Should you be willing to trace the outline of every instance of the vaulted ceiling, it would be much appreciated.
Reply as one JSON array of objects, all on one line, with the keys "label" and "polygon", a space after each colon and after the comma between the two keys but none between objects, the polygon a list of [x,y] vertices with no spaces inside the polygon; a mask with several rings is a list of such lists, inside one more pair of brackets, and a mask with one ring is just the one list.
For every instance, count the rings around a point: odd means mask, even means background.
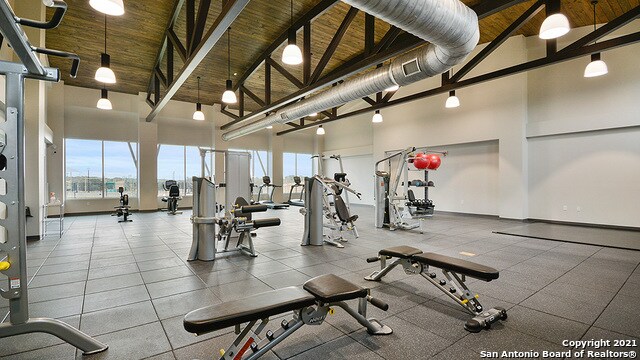
[{"label": "vaulted ceiling", "polygon": [[[117,84],[107,86],[109,90],[134,94],[146,92],[166,28],[178,0],[170,1],[139,1],[129,0],[125,2],[126,14],[120,17],[107,17],[107,50],[111,57],[111,66],[118,79]],[[86,0],[68,0],[69,9],[60,27],[46,32],[46,47],[78,53],[82,60],[77,79],[69,78],[68,71],[70,65],[67,61],[51,57],[51,65],[62,69],[63,79],[66,84],[97,89],[103,86],[93,79],[95,71],[100,65],[100,53],[104,51],[104,16],[91,8]],[[251,0],[233,24],[231,31],[231,78],[235,80],[290,26],[290,0]],[[194,103],[197,99],[196,77],[201,76],[200,101],[205,104],[219,103],[227,74],[227,44],[224,36],[173,98]],[[311,36],[312,70],[318,62],[349,9],[347,4],[338,2],[313,20]],[[362,51],[364,44],[365,15],[359,11],[323,72],[328,73]],[[481,43],[491,41],[536,1],[532,0],[513,6],[480,21]],[[592,6],[590,0],[563,0],[562,8],[573,28],[592,24]],[[597,23],[605,23],[639,5],[640,0],[599,0]],[[272,74],[272,99],[277,100],[299,89],[275,70]],[[264,94],[264,67],[260,66],[244,85],[256,94]],[[293,20],[304,15],[322,0],[293,0]],[[543,10],[516,33],[528,36],[536,35],[544,18]],[[186,38],[186,6],[182,6],[174,25],[175,34],[184,42]],[[222,9],[222,0],[212,0],[205,29],[209,28]],[[376,18],[375,38],[378,42],[391,26]],[[297,78],[302,78],[302,66],[282,65]],[[284,42],[274,53],[274,60],[280,64],[279,55],[284,47]],[[247,98],[247,109],[258,107],[257,103]],[[481,0],[463,0],[469,6],[477,5]],[[178,70],[182,65],[180,57],[175,55],[175,66]],[[298,44],[302,44],[302,32],[298,32]],[[166,56],[160,68],[166,68]]]}]

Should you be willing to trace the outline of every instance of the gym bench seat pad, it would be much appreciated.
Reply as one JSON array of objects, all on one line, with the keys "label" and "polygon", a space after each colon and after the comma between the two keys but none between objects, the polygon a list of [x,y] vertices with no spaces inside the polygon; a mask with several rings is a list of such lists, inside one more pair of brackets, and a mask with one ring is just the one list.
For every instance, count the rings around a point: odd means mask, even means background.
[{"label": "gym bench seat pad", "polygon": [[369,294],[367,290],[340,277],[333,274],[325,274],[311,279],[304,283],[303,288],[314,295],[318,299],[325,303],[331,303],[359,298],[365,297]]},{"label": "gym bench seat pad", "polygon": [[384,256],[388,256],[405,259],[410,258],[415,255],[424,253],[421,250],[413,247],[407,246],[395,246],[397,247],[392,247],[384,249],[379,251],[379,255]]},{"label": "gym bench seat pad", "polygon": [[229,327],[254,320],[267,318],[275,315],[313,305],[316,297],[299,287],[287,287],[258,294],[241,299],[208,306],[200,309],[195,310],[187,314],[184,319],[184,328],[189,332],[197,334],[202,334]]},{"label": "gym bench seat pad", "polygon": [[487,281],[498,279],[499,275],[499,271],[493,268],[472,262],[447,256],[433,253],[425,253],[412,256],[412,260],[416,261],[420,263],[459,273],[482,280]]}]

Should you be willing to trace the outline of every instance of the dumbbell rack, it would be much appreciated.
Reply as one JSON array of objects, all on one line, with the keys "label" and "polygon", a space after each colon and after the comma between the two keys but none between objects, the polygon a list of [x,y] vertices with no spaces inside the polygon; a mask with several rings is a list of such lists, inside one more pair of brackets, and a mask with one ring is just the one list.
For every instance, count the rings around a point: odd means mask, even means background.
[{"label": "dumbbell rack", "polygon": [[[78,55],[31,47],[20,24],[42,29],[47,29],[57,26],[62,16],[54,17],[50,22],[44,23],[17,18],[8,3],[3,0],[0,4],[0,33],[7,39],[13,50],[20,59],[20,63],[0,61],[0,75],[5,77],[6,102],[0,120],[0,163],[4,168],[0,173],[0,224],[4,237],[0,237],[0,252],[6,254],[7,260],[0,263],[0,280],[6,277],[6,282],[0,281],[0,296],[9,300],[9,322],[0,324],[0,338],[30,333],[48,333],[56,336],[89,354],[105,351],[108,347],[62,321],[48,318],[29,318],[27,261],[26,256],[25,171],[25,144],[24,83],[26,78],[38,80],[58,82],[60,75],[58,69],[43,67],[35,52],[53,54],[76,59],[72,68],[72,75],[77,71]],[[57,14],[66,12],[66,4],[62,1],[57,1],[53,3]]]}]

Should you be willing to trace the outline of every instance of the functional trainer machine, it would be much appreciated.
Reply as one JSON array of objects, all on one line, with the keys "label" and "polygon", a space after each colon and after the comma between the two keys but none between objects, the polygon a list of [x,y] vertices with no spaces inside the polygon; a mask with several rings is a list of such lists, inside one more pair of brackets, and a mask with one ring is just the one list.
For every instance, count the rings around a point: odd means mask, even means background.
[{"label": "functional trainer machine", "polygon": [[[360,198],[361,194],[346,186],[342,174],[334,179],[323,178],[317,175],[311,178],[305,177],[305,207],[299,211],[305,216],[303,237],[301,245],[314,245],[318,246],[324,243],[341,248],[345,247],[340,242],[348,241],[342,234],[349,231],[354,237],[358,239],[358,233],[354,223],[358,219],[358,215],[351,215],[348,206],[342,198],[341,194],[351,193]],[[324,229],[330,230],[326,235]]]},{"label": "functional trainer machine", "polygon": [[[294,206],[304,207],[305,205],[303,197],[304,197],[305,187],[302,183],[302,180],[300,176],[295,176],[293,177],[294,183],[290,188],[289,197],[287,203],[288,204]],[[299,187],[303,188],[301,190],[299,199],[296,200],[292,199],[292,196],[295,188]]]},{"label": "functional trainer machine", "polygon": [[[489,329],[494,322],[507,319],[506,309],[498,307],[485,310],[478,300],[478,295],[471,292],[465,283],[467,276],[488,282],[498,278],[500,273],[496,269],[472,262],[434,253],[424,253],[419,249],[408,246],[398,246],[385,249],[379,251],[378,256],[367,259],[367,263],[380,261],[381,270],[375,271],[364,279],[371,281],[379,281],[390,271],[398,265],[402,266],[406,274],[411,275],[419,274],[452,299],[474,317],[465,323],[465,329],[471,332],[479,332],[483,329]],[[438,281],[436,272],[430,271],[430,266],[441,270],[444,277]],[[391,263],[387,265],[389,259],[394,259]]]},{"label": "functional trainer machine", "polygon": [[[247,152],[229,151],[200,148],[201,162],[202,166],[201,177],[193,177],[193,214],[191,218],[193,226],[193,241],[188,258],[189,262],[195,260],[211,261],[215,260],[216,254],[234,252],[239,252],[254,257],[256,256],[252,240],[253,235],[252,231],[262,227],[279,226],[281,220],[277,218],[252,219],[252,213],[267,211],[266,205],[249,205],[246,199],[251,199],[250,171],[251,154]],[[205,178],[206,158],[206,153],[218,153],[223,155],[225,167],[224,172],[225,205],[223,210],[217,202],[216,194],[219,187],[211,180]],[[228,246],[235,241],[235,247]],[[216,225],[219,231],[216,234]]]},{"label": "functional trainer machine", "polygon": [[163,189],[168,192],[168,196],[163,197],[162,201],[167,203],[167,214],[172,215],[181,214],[182,212],[178,210],[178,200],[181,200],[179,188],[177,181],[173,180],[166,180],[163,185]]},{"label": "functional trainer machine", "polygon": [[[375,226],[379,228],[386,227],[392,230],[400,229],[405,230],[410,230],[418,228],[423,232],[422,223],[424,219],[433,216],[435,206],[429,198],[428,188],[435,186],[429,179],[429,170],[417,169],[412,165],[415,158],[415,153],[421,151],[446,156],[448,152],[431,150],[424,147],[409,147],[403,150],[394,152],[377,162],[375,168]],[[409,176],[410,171],[421,172],[425,178],[410,181]],[[424,189],[424,199],[417,199],[414,192],[410,187],[420,188]]]},{"label": "functional trainer machine", "polygon": [[[283,187],[280,185],[276,185],[271,183],[271,178],[268,176],[263,176],[262,181],[263,179],[263,184],[259,187],[257,199],[258,199],[259,203],[264,204],[270,209],[285,209],[289,207],[289,203],[278,203],[274,202],[273,197],[276,187]],[[270,195],[268,200],[260,201],[261,194],[263,188],[266,188],[265,193]],[[269,194],[269,188],[273,189]]]},{"label": "functional trainer machine", "polygon": [[[183,322],[186,331],[199,335],[234,326],[237,337],[226,350],[220,350],[220,360],[253,360],[259,358],[296,331],[305,325],[321,325],[328,314],[333,314],[333,307],[340,307],[367,329],[370,335],[387,335],[393,333],[392,329],[373,318],[367,319],[367,304],[370,303],[384,311],[388,310],[388,304],[371,297],[370,291],[333,274],[326,274],[309,280],[301,286],[282,288],[202,308],[191,312],[186,315]],[[270,317],[293,311],[292,318],[282,320],[278,328],[263,333]],[[345,301],[358,299],[358,309],[354,310]]]},{"label": "functional trainer machine", "polygon": [[0,338],[31,333],[49,333],[80,349],[86,354],[93,354],[107,350],[107,346],[65,323],[54,318],[29,318],[28,282],[26,247],[25,176],[25,143],[24,82],[27,78],[32,79],[57,82],[60,78],[59,69],[44,67],[38,58],[37,52],[72,59],[71,76],[76,77],[80,58],[74,54],[53,50],[38,48],[31,45],[20,25],[43,29],[51,29],[57,27],[62,20],[68,5],[63,1],[58,0],[44,3],[55,9],[55,13],[47,23],[16,17],[7,1],[0,1],[0,31],[20,60],[19,63],[0,61],[0,74],[5,76],[6,104],[0,108],[5,121],[0,122],[0,157],[5,166],[0,183],[0,225],[5,235],[0,245],[0,252],[7,255],[6,261],[0,261],[0,275],[7,280],[0,282],[0,296],[9,300],[9,322],[0,323]]},{"label": "functional trainer machine", "polygon": [[118,223],[125,222],[130,222],[134,221],[128,218],[130,214],[129,198],[127,194],[124,194],[124,187],[118,187],[118,191],[120,194],[119,206],[114,207],[116,210],[115,216],[119,218],[122,217],[122,220],[118,219]]}]

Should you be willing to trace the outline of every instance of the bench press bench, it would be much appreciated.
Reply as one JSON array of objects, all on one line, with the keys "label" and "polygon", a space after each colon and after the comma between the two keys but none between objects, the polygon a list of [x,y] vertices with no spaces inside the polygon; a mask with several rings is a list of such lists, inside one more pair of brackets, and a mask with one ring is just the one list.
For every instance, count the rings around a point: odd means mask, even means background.
[{"label": "bench press bench", "polygon": [[[498,307],[485,310],[478,300],[478,294],[474,295],[465,284],[467,276],[488,282],[499,278],[499,271],[493,268],[472,262],[434,253],[424,253],[419,249],[408,246],[398,246],[380,250],[377,257],[368,258],[366,262],[375,262],[380,261],[381,269],[374,272],[364,279],[371,281],[378,281],[396,266],[401,265],[406,273],[410,275],[418,274],[422,276],[455,301],[474,317],[466,322],[465,329],[471,332],[480,332],[483,328],[489,329],[493,323],[507,318],[506,310]],[[441,269],[445,278],[438,280],[436,272],[429,272],[429,266]],[[387,260],[396,258],[388,266]]]},{"label": "bench press bench", "polygon": [[[223,360],[257,359],[304,325],[320,325],[325,319],[328,313],[332,313],[332,306],[341,307],[361,324],[366,327],[368,332],[373,335],[386,335],[392,333],[392,329],[382,324],[377,319],[366,319],[366,308],[368,302],[384,311],[388,310],[388,305],[370,296],[370,291],[333,274],[327,274],[310,279],[302,286],[288,287],[270,291],[198,309],[187,314],[184,319],[184,328],[189,332],[199,335],[234,326],[237,337],[227,349],[219,352]],[[271,316],[277,315],[293,311],[293,317],[289,320],[283,320],[279,328],[274,331],[270,330],[261,335]],[[345,301],[359,299],[358,311],[351,308]],[[241,328],[244,323],[248,324]]]}]

